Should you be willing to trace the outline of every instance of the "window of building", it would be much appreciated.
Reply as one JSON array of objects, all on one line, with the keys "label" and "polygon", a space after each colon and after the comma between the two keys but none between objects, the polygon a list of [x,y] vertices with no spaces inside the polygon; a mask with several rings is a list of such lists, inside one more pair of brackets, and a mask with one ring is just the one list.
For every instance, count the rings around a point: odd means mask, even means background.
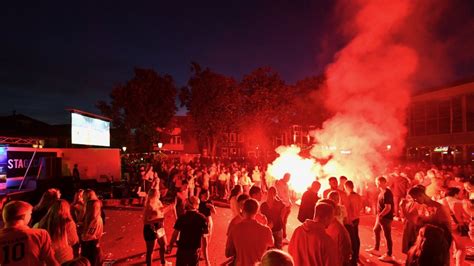
[{"label": "window of building", "polygon": [[454,97],[451,102],[452,122],[452,132],[454,133],[463,132],[463,120],[462,101],[462,97]]},{"label": "window of building", "polygon": [[294,144],[295,143],[300,143],[301,141],[301,135],[302,137],[301,133],[303,132],[299,131],[295,131],[293,137]]},{"label": "window of building", "polygon": [[280,146],[283,145],[283,138],[280,136],[276,136],[278,137],[275,137],[274,141],[274,145],[276,146]]},{"label": "window of building", "polygon": [[228,156],[228,149],[226,148],[221,148],[221,156],[225,156],[224,157]]},{"label": "window of building", "polygon": [[225,143],[229,142],[229,134],[228,133],[224,133],[223,136],[223,142]]},{"label": "window of building", "polygon": [[289,137],[289,133],[285,132],[286,133],[282,134],[281,139],[282,137],[282,142],[283,144],[281,145],[289,145],[291,142]]},{"label": "window of building", "polygon": [[426,121],[427,127],[427,134],[430,135],[434,135],[438,134],[438,106],[437,102],[431,102],[427,103],[426,115],[427,119]]},{"label": "window of building", "polygon": [[176,136],[172,136],[170,140],[170,144],[182,144],[181,136],[177,135]]},{"label": "window of building", "polygon": [[293,127],[293,131],[302,131],[302,127],[298,125],[294,125]]},{"label": "window of building", "polygon": [[230,156],[236,156],[238,151],[237,148],[230,148]]},{"label": "window of building", "polygon": [[239,143],[243,143],[244,142],[244,138],[242,134],[237,134],[238,140]]},{"label": "window of building", "polygon": [[426,121],[425,104],[423,103],[416,103],[412,106],[411,110],[412,110],[411,114],[412,122],[411,126],[412,128],[413,136],[421,136],[426,135]]},{"label": "window of building", "polygon": [[237,141],[236,133],[230,133],[229,136],[229,142],[233,142],[233,143]]},{"label": "window of building", "polygon": [[439,102],[438,107],[438,130],[439,134],[447,134],[451,133],[451,101],[449,100],[445,100],[447,101],[443,101]]},{"label": "window of building", "polygon": [[470,132],[474,131],[474,94],[471,94],[466,96],[466,117],[467,131],[471,131]]}]

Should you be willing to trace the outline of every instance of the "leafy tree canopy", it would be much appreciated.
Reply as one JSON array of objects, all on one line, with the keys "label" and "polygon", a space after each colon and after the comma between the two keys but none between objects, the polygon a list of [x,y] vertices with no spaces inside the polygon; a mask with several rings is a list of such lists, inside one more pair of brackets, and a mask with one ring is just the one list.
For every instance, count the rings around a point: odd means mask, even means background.
[{"label": "leafy tree canopy", "polygon": [[268,67],[261,67],[244,76],[239,85],[241,94],[242,94],[244,99],[243,112],[245,116],[245,123],[248,125],[257,125],[271,129],[277,128],[284,124],[287,120],[288,111],[287,109],[290,103],[291,87],[287,86],[278,73]]},{"label": "leafy tree canopy", "polygon": [[[99,101],[97,106],[103,114],[113,118],[113,127],[121,130],[124,136],[134,136],[137,145],[142,149],[148,149],[157,138],[157,128],[165,127],[176,112],[177,108],[175,103],[177,91],[173,78],[169,75],[160,75],[151,69],[136,68],[134,71],[134,77],[124,85],[115,86],[110,95],[110,103],[103,101]],[[133,140],[127,139],[128,145],[134,146],[129,142]]]},{"label": "leafy tree canopy", "polygon": [[182,105],[186,106],[194,122],[195,129],[199,140],[209,152],[212,157],[215,153],[216,146],[221,138],[223,133],[237,130],[236,126],[237,120],[241,117],[240,113],[241,97],[237,88],[237,85],[234,79],[212,71],[208,68],[202,69],[200,65],[196,63],[192,63],[191,68],[192,73],[187,86],[181,89],[180,98]]},{"label": "leafy tree canopy", "polygon": [[325,83],[325,76],[319,76],[317,77],[308,77],[295,83],[292,93],[290,107],[290,116],[289,120],[294,124],[320,126],[328,115],[323,104],[323,94],[321,89]]}]

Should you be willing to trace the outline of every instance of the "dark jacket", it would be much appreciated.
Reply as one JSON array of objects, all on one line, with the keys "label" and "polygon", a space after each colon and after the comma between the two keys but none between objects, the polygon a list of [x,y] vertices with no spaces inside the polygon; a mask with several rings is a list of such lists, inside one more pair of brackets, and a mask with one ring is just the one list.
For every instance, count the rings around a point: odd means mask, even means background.
[{"label": "dark jacket", "polygon": [[303,195],[301,201],[301,203],[298,214],[298,217],[297,217],[300,222],[304,223],[306,219],[313,219],[315,205],[319,199],[318,195],[312,191],[308,189]]}]

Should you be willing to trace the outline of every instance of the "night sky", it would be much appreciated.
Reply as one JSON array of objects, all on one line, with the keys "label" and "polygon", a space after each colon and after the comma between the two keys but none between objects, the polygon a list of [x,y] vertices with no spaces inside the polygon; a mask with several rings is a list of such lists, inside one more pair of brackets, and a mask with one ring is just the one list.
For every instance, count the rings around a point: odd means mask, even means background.
[{"label": "night sky", "polygon": [[[112,87],[131,78],[135,67],[153,68],[160,73],[167,73],[173,76],[178,87],[185,85],[190,73],[190,62],[195,61],[218,72],[238,78],[260,66],[270,66],[280,73],[289,84],[308,76],[322,74],[326,65],[331,62],[333,55],[345,43],[338,30],[333,0],[275,1],[220,1],[60,1],[9,1],[0,7],[0,86],[1,96],[0,115],[9,115],[14,111],[50,123],[68,123],[69,115],[65,109],[70,107],[96,113],[95,105],[98,100],[107,99]],[[471,38],[469,27],[474,28],[474,0],[454,0],[455,7],[450,9],[439,29],[440,36],[457,37],[453,45],[459,45],[464,54],[457,56],[452,65],[453,74],[438,82],[448,83],[456,80],[474,77],[473,41],[462,42],[462,38]]]}]

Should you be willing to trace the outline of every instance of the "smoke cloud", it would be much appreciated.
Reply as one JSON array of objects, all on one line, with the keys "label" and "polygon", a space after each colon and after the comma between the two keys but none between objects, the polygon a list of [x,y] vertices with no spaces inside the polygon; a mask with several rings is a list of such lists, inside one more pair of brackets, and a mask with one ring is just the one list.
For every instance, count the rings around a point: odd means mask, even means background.
[{"label": "smoke cloud", "polygon": [[[292,178],[299,179],[305,177],[311,180],[289,182],[293,189],[298,192],[303,192],[315,177],[324,178],[344,175],[355,181],[357,186],[364,186],[367,181],[384,172],[387,166],[397,160],[403,150],[407,131],[406,126],[406,113],[411,94],[421,87],[439,86],[441,81],[449,80],[458,69],[455,65],[470,66],[474,57],[474,50],[470,48],[474,42],[474,21],[467,10],[473,7],[472,2],[461,0],[414,1],[408,0],[339,0],[334,10],[340,25],[336,33],[346,38],[346,45],[334,56],[334,60],[326,69],[326,83],[322,93],[325,106],[332,116],[322,124],[322,128],[310,133],[317,140],[311,151],[312,159],[297,158],[299,152],[293,147],[280,147],[277,151],[280,156],[269,167],[269,173],[278,179],[285,172],[292,173]],[[295,168],[304,169],[302,173],[297,172]],[[327,186],[326,182],[322,182],[323,188]]]},{"label": "smoke cloud", "polygon": [[[342,2],[344,8],[340,9],[342,16],[347,16],[341,32],[352,37],[344,48],[337,53],[333,62],[326,70],[327,83],[323,93],[325,106],[334,115],[324,122],[322,128],[311,133],[317,141],[311,152],[313,163],[319,171],[312,167],[312,174],[319,172],[319,178],[344,175],[362,185],[363,181],[381,172],[386,166],[389,159],[399,155],[403,148],[406,131],[405,125],[406,113],[412,86],[411,77],[417,69],[418,57],[414,49],[399,39],[403,29],[404,23],[413,10],[412,1],[408,0],[395,1],[378,0]],[[281,155],[269,168],[269,170],[278,169],[285,157],[294,155],[291,149],[280,149],[276,151]],[[297,192],[302,189],[293,187]]]},{"label": "smoke cloud", "polygon": [[[402,24],[412,10],[411,1],[386,1],[375,0],[371,1],[362,1],[355,7],[357,11],[353,15],[348,21],[346,31],[354,31],[354,38],[336,56],[335,61],[326,69],[327,85],[325,89],[325,106],[335,115],[324,123],[322,129],[315,131],[314,135],[318,142],[311,152],[314,157],[332,157],[329,163],[333,165],[331,175],[346,175],[353,179],[372,177],[374,173],[382,171],[389,155],[397,155],[402,151],[406,131],[405,124],[406,114],[411,88],[411,75],[416,71],[418,59],[416,51],[398,40],[398,36],[403,29]],[[335,147],[330,150],[324,147]]]}]

